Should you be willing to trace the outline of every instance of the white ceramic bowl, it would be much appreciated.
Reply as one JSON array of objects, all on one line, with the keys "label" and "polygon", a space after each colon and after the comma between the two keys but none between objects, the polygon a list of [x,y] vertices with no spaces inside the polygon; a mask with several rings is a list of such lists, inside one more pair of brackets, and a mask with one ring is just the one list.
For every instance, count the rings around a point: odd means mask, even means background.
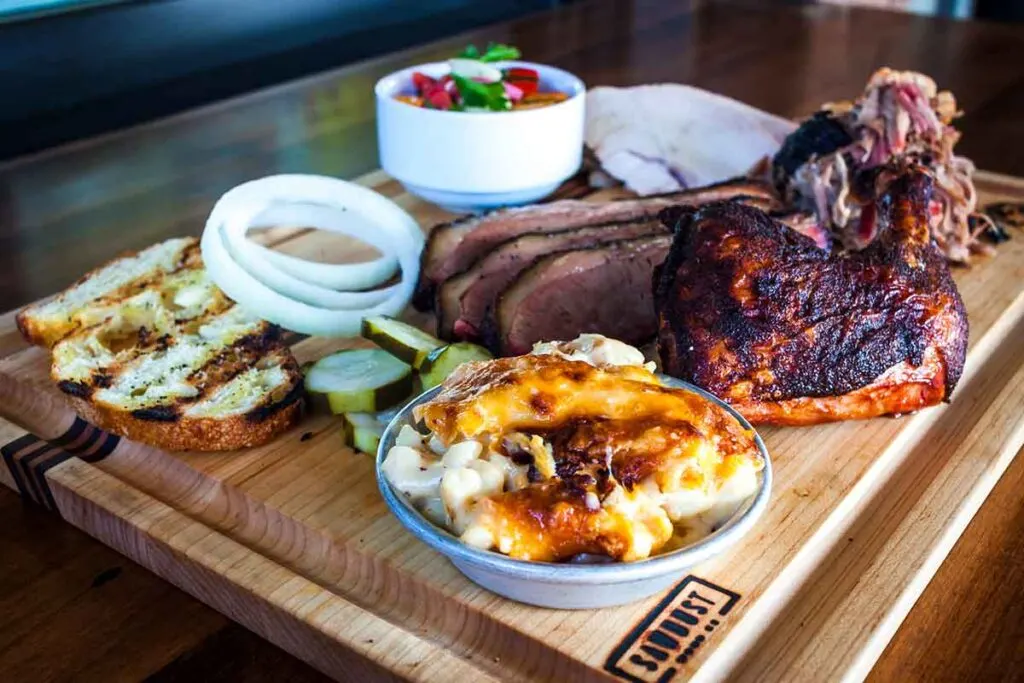
[{"label": "white ceramic bowl", "polygon": [[[446,556],[468,578],[485,588],[510,599],[539,606],[563,609],[597,608],[633,602],[664,590],[684,578],[687,569],[719,553],[734,543],[751,529],[767,504],[773,480],[772,466],[765,446],[759,435],[755,435],[756,444],[764,460],[757,492],[740,506],[732,517],[710,535],[689,546],[649,559],[630,563],[612,562],[600,564],[562,564],[516,560],[495,552],[481,550],[462,543],[456,536],[429,521],[388,481],[380,468],[403,425],[415,425],[412,415],[414,407],[431,399],[440,391],[439,386],[421,395],[396,415],[384,433],[376,457],[376,476],[384,500],[401,523],[420,540]],[[663,376],[662,381],[667,385],[694,391],[726,409],[747,429],[752,429],[745,419],[716,397],[686,382]]]},{"label": "white ceramic bowl", "polygon": [[575,76],[557,68],[526,62],[512,61],[495,64],[499,67],[521,66],[537,69],[543,90],[557,90],[571,95],[566,101],[540,108],[505,112],[453,112],[416,107],[394,99],[397,94],[415,94],[411,76],[415,70],[436,78],[450,72],[446,62],[431,63],[405,69],[382,78],[375,86],[378,144],[381,168],[413,194],[453,212],[479,212],[499,207],[527,204],[546,197],[581,167],[583,146],[585,85]]}]

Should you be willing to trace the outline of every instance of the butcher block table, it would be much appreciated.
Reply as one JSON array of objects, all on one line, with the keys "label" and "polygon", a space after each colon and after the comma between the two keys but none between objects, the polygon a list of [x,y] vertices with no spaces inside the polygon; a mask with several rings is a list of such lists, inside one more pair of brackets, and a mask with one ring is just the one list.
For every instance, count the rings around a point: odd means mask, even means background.
[{"label": "butcher block table", "polygon": [[[699,3],[625,0],[581,3],[274,88],[159,122],[0,165],[0,310],[10,310],[54,292],[114,254],[175,235],[198,234],[216,197],[239,182],[274,173],[301,172],[352,178],[376,169],[372,85],[380,75],[410,64],[445,58],[470,42],[498,41],[518,45],[529,60],[552,63],[578,74],[591,86],[681,81],[728,95],[783,116],[803,116],[823,102],[855,96],[873,70],[882,65],[921,70],[955,93],[965,113],[959,150],[988,171],[1024,177],[1024,27],[952,21],[872,10],[788,3]],[[14,492],[0,488],[0,680],[316,681],[324,676],[37,506],[22,502]],[[869,674],[872,680],[1021,680],[1024,667],[1024,457],[1015,457]],[[7,315],[0,318],[0,359],[23,349]]]}]

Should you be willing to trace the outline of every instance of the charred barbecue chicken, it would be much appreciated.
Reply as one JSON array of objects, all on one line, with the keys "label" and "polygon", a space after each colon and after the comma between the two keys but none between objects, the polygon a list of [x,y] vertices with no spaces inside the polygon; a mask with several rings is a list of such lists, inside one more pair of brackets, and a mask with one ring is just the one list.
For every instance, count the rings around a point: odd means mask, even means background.
[{"label": "charred barbecue chicken", "polygon": [[862,209],[877,227],[877,237],[861,251],[826,250],[759,210],[734,203],[718,203],[695,209],[680,207],[666,210],[661,217],[676,230],[669,257],[655,273],[655,304],[659,320],[658,344],[664,372],[696,383],[730,402],[753,423],[795,425],[905,413],[947,400],[962,373],[967,347],[968,318],[943,254],[929,235],[934,183],[930,174],[919,167],[875,174],[877,201]]}]

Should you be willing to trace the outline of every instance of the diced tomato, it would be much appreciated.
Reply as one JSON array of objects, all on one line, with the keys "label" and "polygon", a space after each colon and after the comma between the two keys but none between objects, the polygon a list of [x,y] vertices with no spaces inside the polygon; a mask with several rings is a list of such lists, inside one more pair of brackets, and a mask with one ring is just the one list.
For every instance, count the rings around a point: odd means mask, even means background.
[{"label": "diced tomato", "polygon": [[445,87],[451,82],[451,77],[448,75],[435,79],[421,72],[414,72],[411,77],[418,94],[423,101],[423,107],[448,110],[452,108],[453,104],[452,96]]},{"label": "diced tomato", "polygon": [[447,110],[451,109],[453,104],[451,95],[442,87],[435,87],[424,95],[424,99],[428,106],[438,109]]},{"label": "diced tomato", "polygon": [[522,91],[524,95],[532,94],[538,90],[539,80],[539,75],[537,71],[532,69],[520,67],[512,67],[505,70],[504,74],[506,82],[510,83]]},{"label": "diced tomato", "polygon": [[511,67],[505,70],[505,76],[510,79],[517,78],[538,80],[539,76],[538,72],[533,69],[522,67]]},{"label": "diced tomato", "polygon": [[420,72],[413,72],[412,77],[413,84],[417,91],[421,96],[425,94],[425,92],[436,87],[438,82],[434,79]]}]

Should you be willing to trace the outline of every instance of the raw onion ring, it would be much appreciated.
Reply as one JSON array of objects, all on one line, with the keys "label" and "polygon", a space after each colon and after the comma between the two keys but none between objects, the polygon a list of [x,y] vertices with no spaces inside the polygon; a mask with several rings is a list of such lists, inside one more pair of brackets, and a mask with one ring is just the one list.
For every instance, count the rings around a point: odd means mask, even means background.
[{"label": "raw onion ring", "polygon": [[[201,241],[203,258],[211,278],[226,294],[240,305],[269,321],[296,332],[320,336],[350,336],[358,334],[362,318],[371,315],[398,315],[411,299],[419,269],[419,257],[424,241],[423,234],[411,216],[391,201],[365,187],[327,177],[304,175],[279,175],[244,183],[225,194],[214,207],[207,222]],[[396,258],[402,272],[401,282],[391,287],[371,292],[337,292],[292,276],[257,249],[231,249],[232,234],[244,241],[245,233],[258,217],[265,224],[269,216],[280,222],[294,222],[297,214],[309,219],[309,211],[288,213],[282,207],[284,202],[294,205],[298,202],[318,205],[324,217],[323,207],[336,207],[359,214],[376,228],[367,240]],[[318,225],[331,229],[339,224],[317,220]],[[349,224],[344,232],[352,235]]]},{"label": "raw onion ring", "polygon": [[354,229],[349,218],[336,208],[293,202],[271,204],[251,220],[248,229],[286,225],[309,226],[355,237],[377,248],[383,255],[375,260],[352,264],[328,264],[312,262],[270,249],[262,245],[246,240],[247,249],[255,250],[286,274],[310,284],[334,290],[356,291],[377,287],[391,278],[398,270],[398,262],[388,245],[376,232]]}]

